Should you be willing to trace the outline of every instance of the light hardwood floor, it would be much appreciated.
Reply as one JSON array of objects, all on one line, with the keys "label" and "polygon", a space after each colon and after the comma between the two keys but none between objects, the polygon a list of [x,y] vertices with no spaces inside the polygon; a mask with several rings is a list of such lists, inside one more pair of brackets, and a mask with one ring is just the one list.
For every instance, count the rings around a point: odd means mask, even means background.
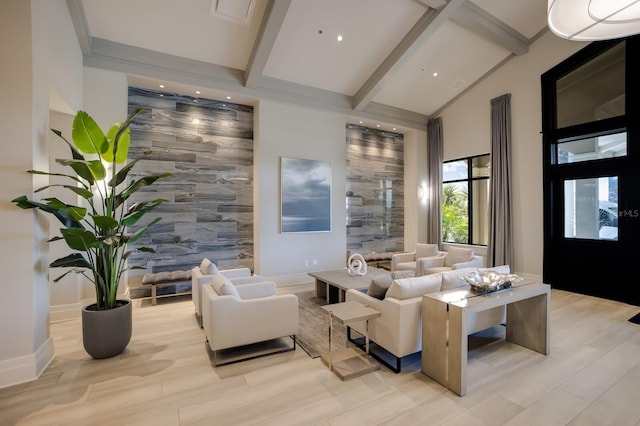
[{"label": "light hardwood floor", "polygon": [[[57,355],[52,364],[37,381],[0,390],[0,425],[234,425],[238,424],[301,425],[565,425],[640,425],[640,326],[627,321],[640,307],[561,291],[552,290],[551,355],[544,356],[499,339],[500,330],[477,339],[469,353],[468,394],[459,398],[422,374],[418,356],[397,375],[385,369],[343,383],[319,359],[311,359],[299,347],[296,351],[214,368],[206,346],[203,332],[197,325],[191,300],[164,299],[154,307],[147,301],[135,300],[133,338],[125,353],[112,359],[96,361],[89,358],[82,348],[79,320],[53,324],[51,330]],[[297,286],[279,291],[303,291],[312,287]]]}]

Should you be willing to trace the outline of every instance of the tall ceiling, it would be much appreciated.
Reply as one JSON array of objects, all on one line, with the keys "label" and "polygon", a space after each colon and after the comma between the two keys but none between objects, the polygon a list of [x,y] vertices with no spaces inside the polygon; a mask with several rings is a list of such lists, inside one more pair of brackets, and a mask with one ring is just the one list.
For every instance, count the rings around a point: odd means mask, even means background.
[{"label": "tall ceiling", "polygon": [[546,0],[154,0],[66,0],[83,52],[85,65],[125,72],[131,85],[160,90],[161,83],[167,91],[217,99],[229,96],[236,102],[253,104],[259,98],[285,101],[342,112],[355,117],[415,128],[424,128],[428,119],[510,58],[527,53],[529,45],[546,29]]}]

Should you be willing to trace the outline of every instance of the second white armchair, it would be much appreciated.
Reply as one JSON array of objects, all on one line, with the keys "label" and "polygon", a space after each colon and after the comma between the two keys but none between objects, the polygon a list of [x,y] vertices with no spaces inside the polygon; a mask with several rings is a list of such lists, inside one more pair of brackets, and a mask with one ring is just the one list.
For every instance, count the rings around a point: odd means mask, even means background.
[{"label": "second white armchair", "polygon": [[435,273],[472,267],[482,267],[484,260],[482,256],[475,255],[473,248],[466,248],[450,246],[443,256],[438,258],[424,259],[420,262],[420,268],[423,275],[429,275]]},{"label": "second white armchair", "polygon": [[414,251],[407,253],[397,253],[392,256],[391,265],[391,271],[393,272],[398,271],[411,270],[415,271],[415,275],[418,276],[424,275],[424,271],[422,269],[423,260],[444,257],[446,253],[438,250],[438,244],[431,244],[417,243]]}]

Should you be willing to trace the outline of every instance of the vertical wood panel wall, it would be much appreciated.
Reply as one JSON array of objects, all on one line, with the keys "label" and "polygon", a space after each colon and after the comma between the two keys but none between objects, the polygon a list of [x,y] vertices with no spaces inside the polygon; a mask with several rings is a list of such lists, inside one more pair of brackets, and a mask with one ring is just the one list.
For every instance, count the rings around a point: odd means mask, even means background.
[{"label": "vertical wood panel wall", "polygon": [[385,132],[347,123],[347,180],[346,184],[347,216],[347,256],[356,253],[362,254],[375,252],[402,251],[404,247],[404,142],[402,134]]},{"label": "vertical wood panel wall", "polygon": [[[129,265],[147,267],[142,273],[189,269],[199,264],[205,256],[222,268],[241,266],[253,268],[253,107],[219,101],[202,99],[129,87],[129,113],[139,106],[144,108],[131,125],[130,159],[138,158],[149,152],[132,170],[131,177],[136,179],[145,174],[171,172],[175,177],[159,181],[139,192],[131,202],[161,198],[169,200],[144,218],[146,224],[158,215],[162,218],[136,245],[154,247],[156,254],[136,253],[129,258]],[[137,228],[131,226],[130,231],[134,232]]]}]

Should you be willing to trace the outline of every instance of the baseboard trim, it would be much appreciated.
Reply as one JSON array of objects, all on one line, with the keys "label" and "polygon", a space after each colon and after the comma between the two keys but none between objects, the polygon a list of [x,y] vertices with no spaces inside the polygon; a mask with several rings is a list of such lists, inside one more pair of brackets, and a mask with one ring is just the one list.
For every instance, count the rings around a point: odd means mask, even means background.
[{"label": "baseboard trim", "polygon": [[299,273],[286,275],[274,276],[265,277],[266,280],[275,282],[279,288],[280,287],[303,284],[313,283],[314,279],[305,272]]},{"label": "baseboard trim", "polygon": [[42,374],[54,358],[54,352],[53,341],[50,337],[33,353],[28,355],[0,361],[0,389],[19,384],[35,380]]}]

